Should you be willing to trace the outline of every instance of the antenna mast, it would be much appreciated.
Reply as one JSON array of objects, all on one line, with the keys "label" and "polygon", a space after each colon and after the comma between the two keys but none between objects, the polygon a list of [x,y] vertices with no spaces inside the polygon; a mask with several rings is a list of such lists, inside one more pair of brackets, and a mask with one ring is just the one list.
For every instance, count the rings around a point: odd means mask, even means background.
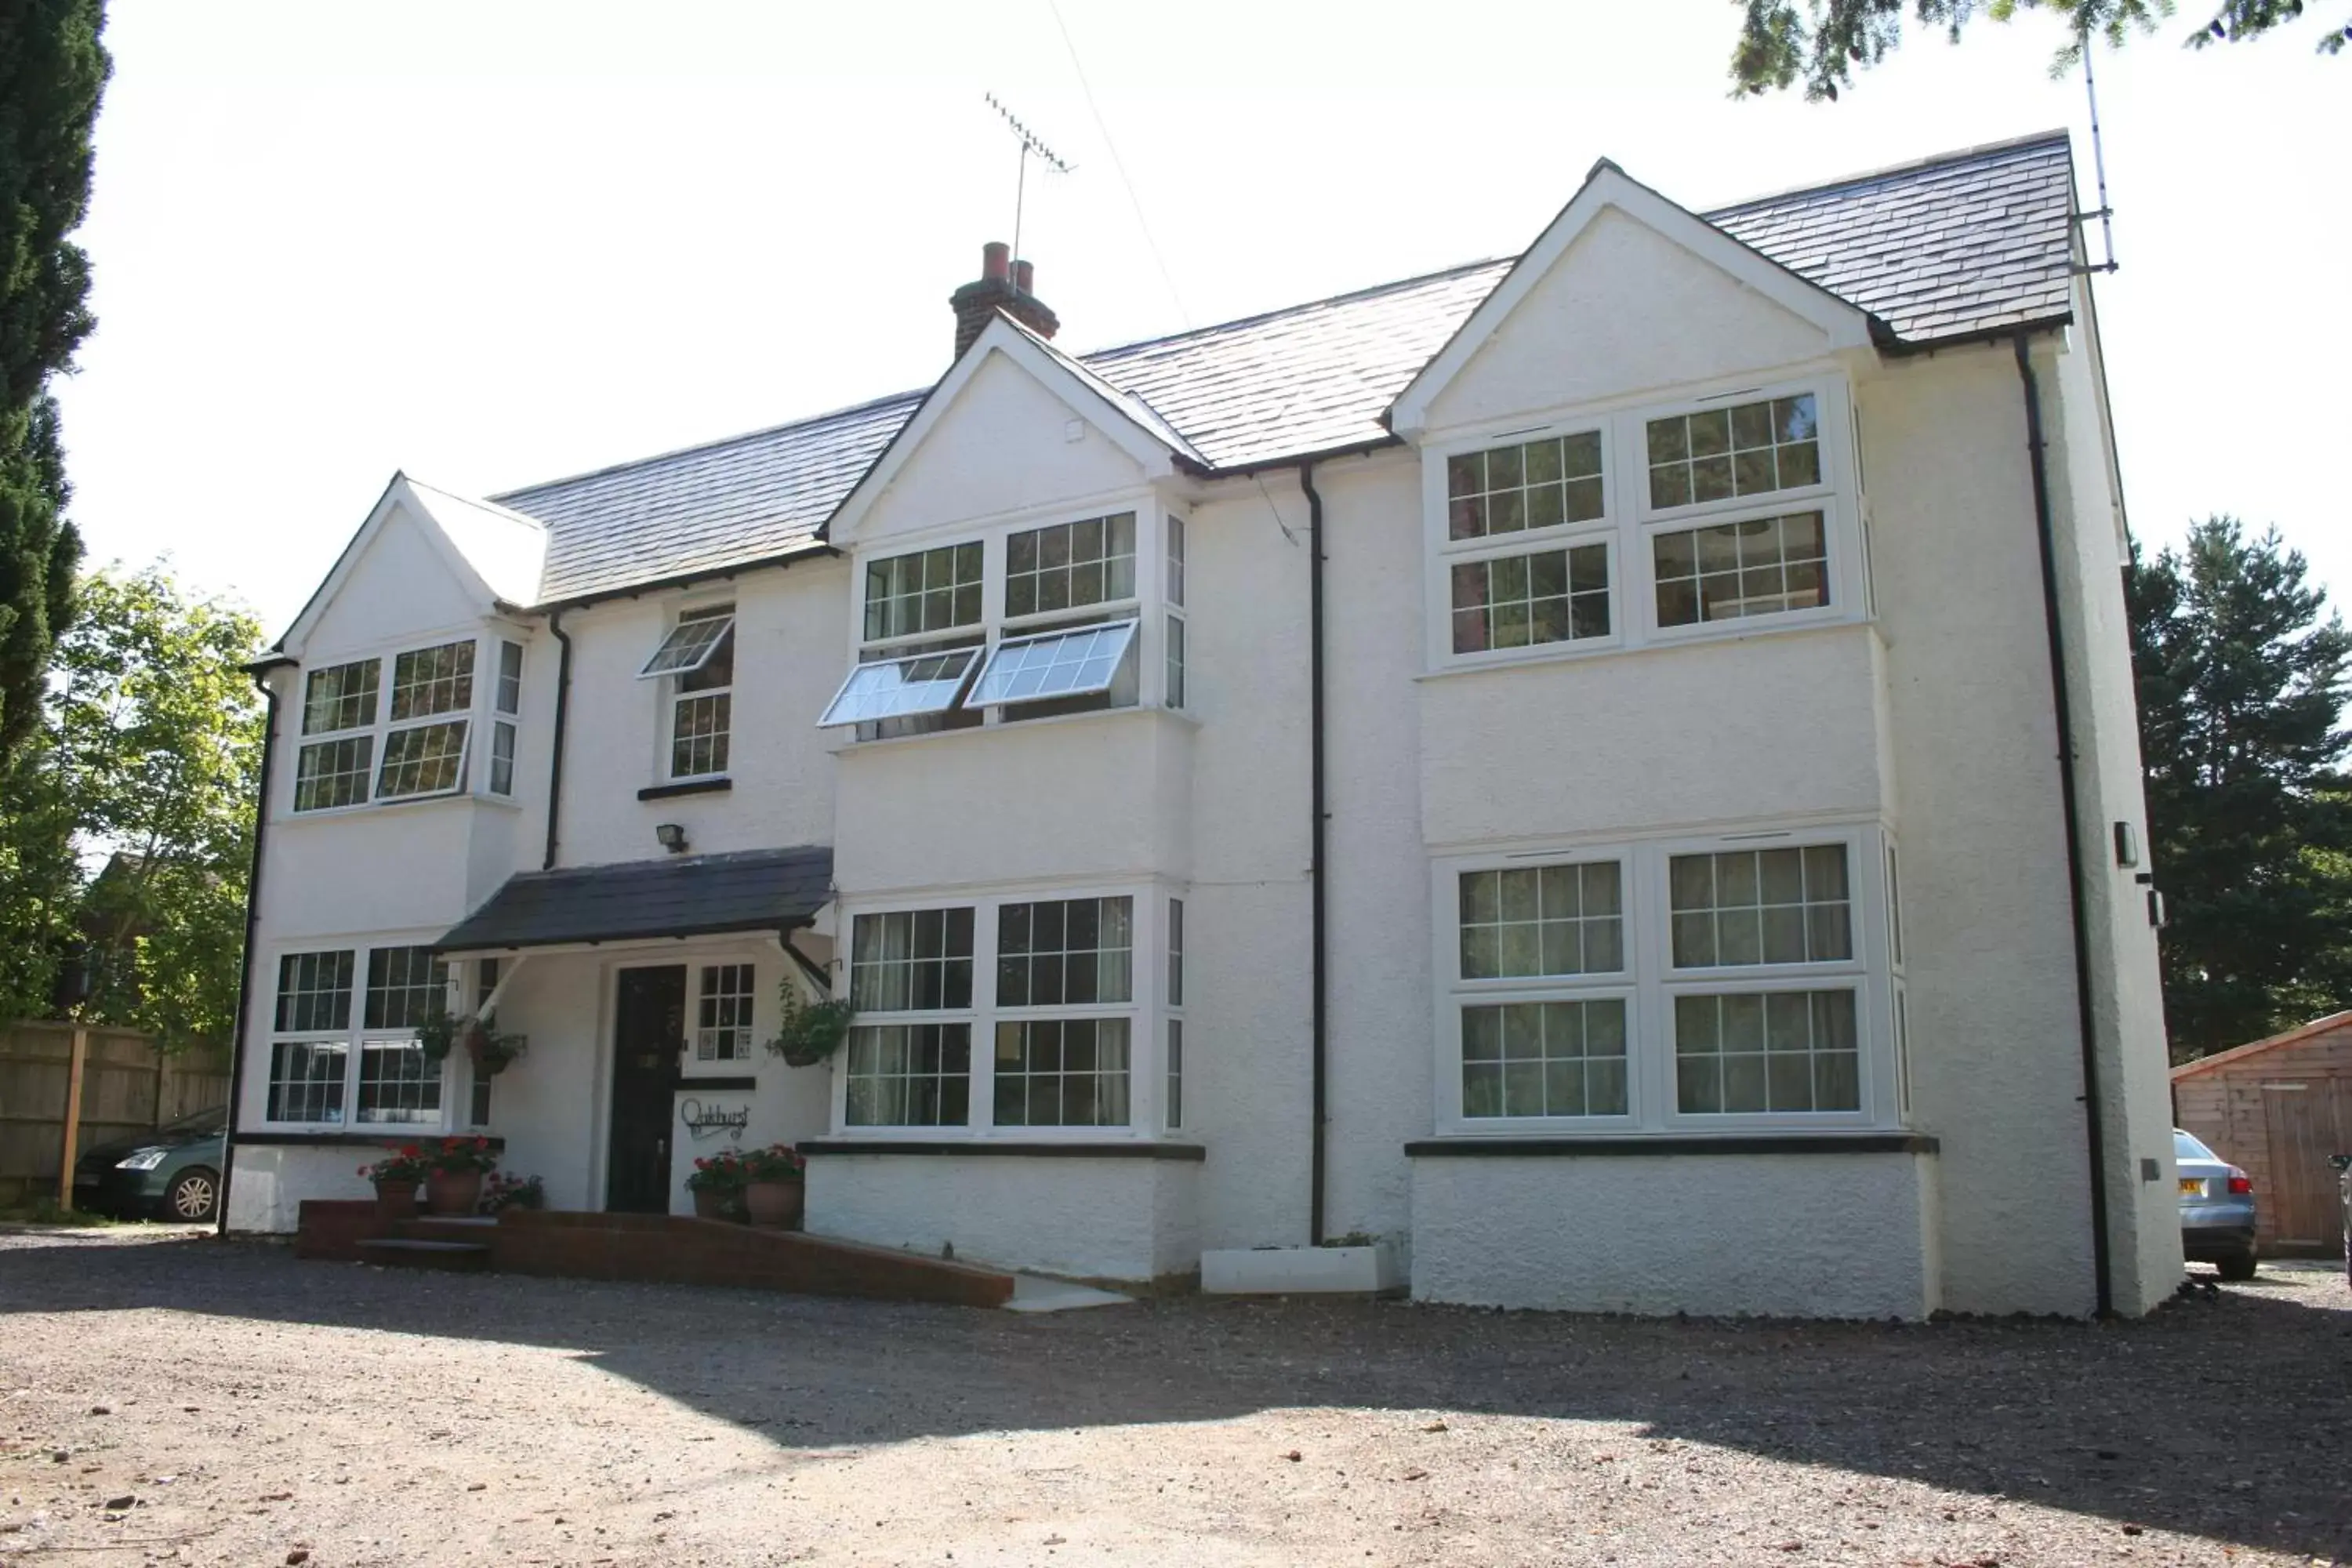
[{"label": "antenna mast", "polygon": [[2097,216],[2102,226],[2104,262],[2084,264],[2078,270],[2113,273],[2116,270],[2111,225],[2112,211],[2105,175],[2103,146],[2098,113],[2093,62],[2093,41],[2087,26],[2081,35],[2098,204],[2097,212],[2081,216]]},{"label": "antenna mast", "polygon": [[1055,174],[1070,174],[1075,167],[1055,153],[991,91],[984,95],[986,103],[992,108],[1013,133],[1017,141],[1019,163],[1016,179],[1016,197],[1012,254],[1014,260],[1022,259],[1021,236],[1025,194],[1026,164],[1033,153]]}]

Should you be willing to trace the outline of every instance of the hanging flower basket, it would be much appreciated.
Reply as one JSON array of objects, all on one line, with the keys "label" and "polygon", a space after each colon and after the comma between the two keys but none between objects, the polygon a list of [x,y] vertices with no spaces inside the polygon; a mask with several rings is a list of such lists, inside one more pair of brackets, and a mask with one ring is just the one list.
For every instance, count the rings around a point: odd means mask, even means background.
[{"label": "hanging flower basket", "polygon": [[794,1068],[815,1066],[826,1060],[840,1047],[855,1014],[847,1000],[831,998],[813,1003],[804,999],[793,979],[788,975],[779,986],[779,1026],[777,1035],[765,1043],[769,1051]]},{"label": "hanging flower basket", "polygon": [[525,1053],[528,1045],[524,1036],[498,1031],[492,1016],[469,1019],[464,1027],[464,1043],[468,1055],[478,1068],[486,1075],[494,1077],[503,1071]]}]

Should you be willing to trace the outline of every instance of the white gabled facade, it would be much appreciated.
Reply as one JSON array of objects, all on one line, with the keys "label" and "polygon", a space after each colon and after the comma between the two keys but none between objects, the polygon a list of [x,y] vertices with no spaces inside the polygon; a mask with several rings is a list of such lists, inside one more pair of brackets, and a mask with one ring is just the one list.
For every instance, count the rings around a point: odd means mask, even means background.
[{"label": "white gabled facade", "polygon": [[[2159,998],[2142,865],[2117,865],[2115,824],[2146,841],[2121,593],[2122,524],[2086,284],[2072,281],[2071,322],[1911,352],[1882,322],[1606,165],[1392,397],[1385,443],[1220,469],[1196,431],[1006,317],[990,323],[839,501],[823,540],[746,569],[668,574],[564,604],[529,592],[532,520],[397,480],[283,647],[230,1223],[287,1229],[301,1197],[361,1196],[359,1145],[481,1124],[562,1207],[684,1207],[688,1157],[726,1140],[804,1144],[813,1231],[1074,1277],[1135,1281],[1191,1276],[1204,1252],[1377,1237],[1425,1299],[1582,1310],[1918,1317],[1937,1310],[2087,1313],[2101,1303],[2092,1238],[2105,1235],[2108,1303],[2145,1311],[2178,1282]],[[826,896],[765,930],[614,925],[591,941],[451,949],[441,939],[518,875],[659,861],[667,826],[698,856],[829,848]],[[460,1054],[434,1069],[405,1047],[430,983],[530,1042],[483,1098]],[[815,973],[859,1010],[834,1062],[794,1070],[764,1052],[782,986]],[[2026,400],[2037,392],[2074,767],[2074,889]],[[462,760],[418,781],[416,728],[458,721]],[[2095,1173],[2084,1121],[2086,1060],[2102,1115]],[[467,646],[472,688],[454,697],[446,666]]]}]

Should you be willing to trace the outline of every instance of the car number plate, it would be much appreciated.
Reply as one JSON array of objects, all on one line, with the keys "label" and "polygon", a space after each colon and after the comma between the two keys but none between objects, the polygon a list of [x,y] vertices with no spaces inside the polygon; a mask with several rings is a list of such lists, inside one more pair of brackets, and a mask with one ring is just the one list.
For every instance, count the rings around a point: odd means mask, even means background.
[{"label": "car number plate", "polygon": [[2180,1193],[2184,1195],[2202,1195],[2204,1185],[2202,1179],[2181,1178],[2179,1184]]}]

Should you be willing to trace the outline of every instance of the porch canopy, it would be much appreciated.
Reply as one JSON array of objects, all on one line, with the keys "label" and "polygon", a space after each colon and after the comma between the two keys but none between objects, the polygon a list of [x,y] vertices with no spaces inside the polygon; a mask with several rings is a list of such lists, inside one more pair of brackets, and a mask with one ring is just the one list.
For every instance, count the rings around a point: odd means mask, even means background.
[{"label": "porch canopy", "polygon": [[804,925],[831,898],[832,848],[819,846],[690,856],[517,874],[479,908],[431,945],[443,953],[480,953],[561,945],[634,942],[740,931],[787,931]]}]

